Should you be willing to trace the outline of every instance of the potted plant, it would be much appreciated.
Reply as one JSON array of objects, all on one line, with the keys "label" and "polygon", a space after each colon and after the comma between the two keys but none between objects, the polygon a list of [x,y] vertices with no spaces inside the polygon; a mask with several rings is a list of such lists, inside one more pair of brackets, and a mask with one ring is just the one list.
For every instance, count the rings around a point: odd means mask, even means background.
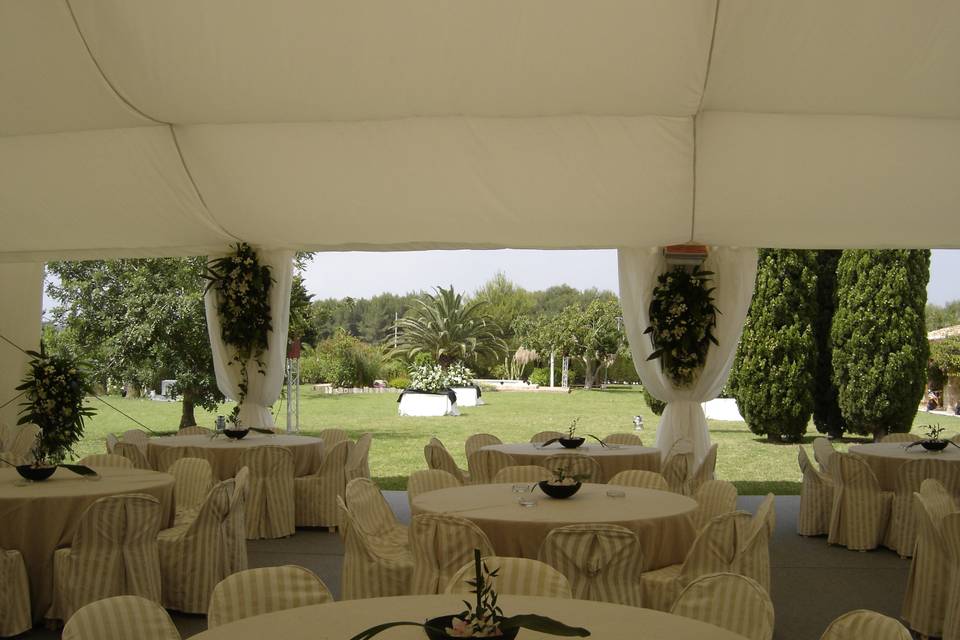
[{"label": "potted plant", "polygon": [[589,637],[591,632],[583,628],[569,626],[547,617],[534,614],[523,614],[506,617],[498,604],[498,597],[491,580],[497,576],[497,570],[491,571],[482,561],[479,549],[474,549],[475,579],[466,582],[472,587],[471,593],[475,594],[475,603],[464,601],[466,609],[458,614],[450,614],[431,618],[422,623],[409,621],[389,622],[371,627],[353,636],[350,640],[370,640],[387,629],[399,626],[414,626],[423,628],[429,640],[451,640],[455,638],[497,638],[508,640],[515,638],[521,627],[549,635],[569,637]]},{"label": "potted plant", "polygon": [[942,451],[949,445],[960,447],[960,445],[948,439],[940,437],[946,429],[938,424],[926,426],[926,438],[907,444],[906,449],[916,446],[921,446],[928,451],[938,452]]},{"label": "potted plant", "polygon": [[559,438],[559,441],[562,446],[569,449],[575,449],[581,446],[585,442],[585,438],[576,436],[576,428],[580,418],[576,417],[571,422],[567,430],[569,435]]},{"label": "potted plant", "polygon": [[549,497],[557,499],[565,499],[570,497],[577,493],[582,485],[582,480],[590,479],[587,475],[566,475],[565,469],[559,467],[553,471],[553,478],[549,480],[539,481],[538,485],[542,492]]}]

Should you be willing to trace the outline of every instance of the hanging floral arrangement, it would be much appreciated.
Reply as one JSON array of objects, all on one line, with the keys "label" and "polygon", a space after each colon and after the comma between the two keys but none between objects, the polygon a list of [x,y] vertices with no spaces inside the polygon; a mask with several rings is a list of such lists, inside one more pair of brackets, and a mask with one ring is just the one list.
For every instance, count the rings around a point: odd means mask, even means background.
[{"label": "hanging floral arrangement", "polygon": [[273,281],[269,267],[261,264],[257,255],[251,246],[245,243],[238,243],[233,254],[209,261],[205,276],[209,281],[207,289],[214,288],[221,327],[221,336],[225,344],[232,348],[234,353],[230,365],[237,364],[240,368],[241,378],[238,385],[239,395],[232,419],[236,424],[238,411],[249,391],[248,363],[255,362],[259,374],[266,375],[263,355],[268,346],[269,333],[272,329],[271,316],[270,293]]},{"label": "hanging floral arrangement", "polygon": [[663,372],[675,387],[682,388],[692,385],[705,363],[710,344],[719,344],[712,332],[716,326],[716,316],[719,312],[714,305],[710,280],[713,273],[695,266],[689,271],[682,266],[677,266],[659,276],[649,308],[651,324],[644,333],[651,335],[654,351],[647,360],[660,359]]}]

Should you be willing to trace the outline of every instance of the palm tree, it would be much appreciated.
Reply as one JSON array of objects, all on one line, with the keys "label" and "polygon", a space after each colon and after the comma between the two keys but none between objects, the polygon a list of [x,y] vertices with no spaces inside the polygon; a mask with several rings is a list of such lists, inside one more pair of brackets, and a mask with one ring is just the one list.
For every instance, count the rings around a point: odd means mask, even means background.
[{"label": "palm tree", "polygon": [[465,302],[461,294],[456,294],[452,286],[448,289],[436,288],[435,295],[427,294],[424,298],[416,300],[414,309],[405,317],[397,320],[398,342],[395,353],[413,357],[420,353],[428,353],[440,364],[445,367],[456,361],[476,360],[480,356],[490,355],[498,357],[507,351],[500,327],[487,315],[484,308],[486,303],[481,301]]}]

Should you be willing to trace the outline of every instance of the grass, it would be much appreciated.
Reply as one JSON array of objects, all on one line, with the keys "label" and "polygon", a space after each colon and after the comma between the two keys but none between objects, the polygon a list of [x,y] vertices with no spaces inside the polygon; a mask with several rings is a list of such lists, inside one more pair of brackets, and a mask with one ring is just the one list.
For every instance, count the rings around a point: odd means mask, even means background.
[{"label": "grass", "polygon": [[[630,389],[614,389],[603,391],[575,391],[571,394],[485,393],[486,406],[461,408],[461,416],[438,418],[398,417],[395,394],[321,395],[305,385],[301,390],[301,432],[308,435],[329,427],[344,427],[354,438],[369,430],[375,436],[370,458],[372,474],[383,489],[404,489],[409,473],[425,467],[422,450],[431,434],[442,440],[463,468],[467,468],[462,445],[470,434],[485,432],[495,434],[505,442],[526,442],[534,432],[550,429],[563,431],[574,417],[581,416],[577,431],[602,437],[611,433],[633,430],[632,416],[642,415],[646,429],[642,435],[646,443],[652,445],[658,419],[647,407],[640,392]],[[800,477],[794,445],[768,443],[765,437],[753,435],[742,422],[710,421],[711,438],[719,444],[717,477],[734,482],[742,496],[771,492],[781,495],[800,494]],[[111,397],[107,401],[157,432],[175,433],[181,408],[179,403]],[[85,440],[77,448],[78,457],[104,451],[106,433],[118,433],[138,425],[95,399],[90,401],[99,411],[88,423]],[[938,422],[950,432],[960,432],[960,419],[920,412],[914,422],[914,432],[921,434],[920,426]],[[213,427],[215,415],[198,409],[196,416],[199,425]],[[848,445],[867,442],[865,438],[850,437],[834,444],[843,451]],[[811,423],[803,440],[808,445],[818,435]],[[285,407],[280,408],[278,424],[285,425]],[[218,413],[229,414],[230,407],[224,406]]]}]

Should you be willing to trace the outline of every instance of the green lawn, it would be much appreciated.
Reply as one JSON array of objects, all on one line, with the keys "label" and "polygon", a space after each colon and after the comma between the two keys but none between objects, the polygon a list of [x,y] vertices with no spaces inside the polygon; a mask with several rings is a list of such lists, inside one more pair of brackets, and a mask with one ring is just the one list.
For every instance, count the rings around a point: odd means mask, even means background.
[{"label": "green lawn", "polygon": [[[569,395],[525,393],[485,393],[486,406],[462,409],[459,417],[428,418],[398,417],[396,394],[319,395],[306,386],[301,389],[301,432],[310,434],[329,427],[344,427],[354,438],[369,430],[375,436],[370,458],[371,471],[383,488],[402,489],[410,472],[425,467],[422,450],[431,434],[443,440],[462,467],[466,467],[463,445],[469,435],[482,432],[493,433],[506,442],[526,442],[533,433],[548,429],[563,430],[573,417],[580,416],[578,431],[602,437],[613,432],[631,431],[633,415],[642,415],[647,430],[642,434],[648,445],[653,443],[657,418],[646,406],[641,393],[633,390],[575,391]],[[735,482],[741,494],[799,494],[800,474],[796,461],[796,446],[771,444],[763,437],[753,436],[742,422],[710,421],[711,436],[719,445],[717,477]],[[173,433],[179,421],[180,403],[109,398],[108,402],[159,432]],[[95,399],[90,400],[99,412],[88,424],[86,438],[77,449],[79,456],[103,451],[106,433],[119,433],[137,425]],[[938,422],[950,432],[960,432],[960,418],[917,413],[914,431],[920,425]],[[214,426],[214,415],[198,410],[197,419],[202,426]],[[836,444],[840,448],[866,440],[852,438]],[[808,443],[818,435],[811,425],[803,442]],[[281,408],[277,423],[285,426],[285,408]],[[229,413],[230,407],[224,406],[219,413]]]}]

